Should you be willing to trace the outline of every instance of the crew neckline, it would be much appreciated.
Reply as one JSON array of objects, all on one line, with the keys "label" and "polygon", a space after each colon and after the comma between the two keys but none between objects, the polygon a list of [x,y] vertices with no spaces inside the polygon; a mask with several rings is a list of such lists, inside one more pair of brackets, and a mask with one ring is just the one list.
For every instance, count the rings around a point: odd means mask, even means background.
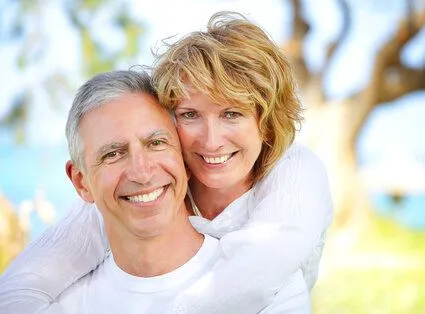
[{"label": "crew neckline", "polygon": [[206,267],[208,267],[217,260],[212,258],[217,254],[218,244],[218,240],[215,239],[208,235],[204,235],[204,240],[202,245],[196,254],[187,262],[173,271],[162,275],[151,277],[140,277],[128,274],[117,265],[112,254],[105,262],[105,268],[108,273],[110,273],[114,282],[121,287],[129,291],[143,293],[151,293],[168,290],[180,285],[186,281]]}]

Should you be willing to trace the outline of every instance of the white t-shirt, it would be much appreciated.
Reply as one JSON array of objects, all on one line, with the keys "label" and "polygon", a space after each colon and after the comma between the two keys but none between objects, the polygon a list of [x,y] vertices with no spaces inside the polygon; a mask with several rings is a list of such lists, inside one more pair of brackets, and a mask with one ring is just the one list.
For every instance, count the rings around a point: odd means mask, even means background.
[{"label": "white t-shirt", "polygon": [[[96,269],[79,280],[61,294],[55,303],[55,310],[50,309],[49,313],[72,314],[114,314],[118,313],[133,314],[156,313],[160,314],[177,312],[173,307],[173,302],[180,293],[195,283],[200,278],[209,278],[214,268],[222,262],[223,253],[217,239],[206,235],[203,244],[197,253],[186,263],[170,273],[154,277],[144,278],[130,275],[118,267],[111,255]],[[273,299],[269,306],[262,310],[260,314],[310,314],[310,303],[308,291],[301,270],[293,274],[285,285]],[[180,308],[178,313],[186,313],[186,308]],[[255,279],[259,274],[251,274]]]},{"label": "white t-shirt", "polygon": [[112,255],[108,256],[105,261],[98,268],[75,283],[60,296],[57,302],[60,306],[62,313],[89,314],[126,313],[124,314],[165,313],[167,306],[181,291],[212,268],[222,255],[218,240],[206,235],[203,243],[197,254],[186,263],[172,272],[158,276],[146,278],[133,276],[125,272],[117,266]]},{"label": "white t-shirt", "polygon": [[[220,238],[224,259],[208,276],[203,276],[174,300],[175,314],[181,306],[187,309],[186,313],[201,314],[210,312],[223,313],[256,313],[274,300],[277,292],[288,284],[293,273],[298,269],[302,269],[307,284],[310,289],[315,282],[327,230],[332,220],[332,204],[326,172],[324,165],[310,150],[300,144],[293,144],[266,177],[249,191],[231,204],[212,221],[199,217],[191,217],[191,222],[198,231]],[[99,213],[93,205],[78,200],[64,219],[33,242],[16,258],[0,279],[0,312],[11,313],[33,313],[42,308],[47,308],[65,288],[101,263],[106,255],[107,243]]]}]

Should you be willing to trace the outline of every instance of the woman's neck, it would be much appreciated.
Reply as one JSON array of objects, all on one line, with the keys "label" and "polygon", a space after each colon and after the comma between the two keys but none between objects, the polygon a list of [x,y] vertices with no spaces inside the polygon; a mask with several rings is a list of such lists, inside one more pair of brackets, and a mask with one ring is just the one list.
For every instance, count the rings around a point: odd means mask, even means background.
[{"label": "woman's neck", "polygon": [[206,186],[195,178],[191,178],[189,185],[195,203],[204,217],[211,220],[218,216],[226,207],[245,193],[252,187],[252,179],[246,180],[235,185],[224,188],[211,188]]}]

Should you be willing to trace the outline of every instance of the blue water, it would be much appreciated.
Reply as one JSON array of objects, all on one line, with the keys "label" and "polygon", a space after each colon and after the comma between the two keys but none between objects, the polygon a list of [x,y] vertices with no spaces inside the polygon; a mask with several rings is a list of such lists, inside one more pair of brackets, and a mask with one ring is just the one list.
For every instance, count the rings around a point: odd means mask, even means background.
[{"label": "blue water", "polygon": [[372,202],[376,211],[384,216],[392,218],[402,225],[409,228],[417,230],[425,230],[425,195],[407,195],[398,200],[394,200],[391,196],[383,194],[372,196]]},{"label": "blue water", "polygon": [[[2,139],[0,133],[0,191],[17,207],[20,202],[33,198],[37,189],[43,190],[47,199],[54,205],[57,211],[56,221],[60,218],[77,196],[70,182],[65,173],[64,166],[68,158],[68,154],[65,145],[52,147],[33,147],[26,145],[16,145]],[[390,217],[408,228],[425,230],[425,195],[416,195],[408,196],[395,203],[390,196],[381,194],[372,196],[372,202],[377,212],[385,216]],[[31,217],[32,227],[29,237],[33,238],[40,234],[47,227],[34,213]]]},{"label": "blue water", "polygon": [[[65,173],[65,163],[68,159],[68,154],[65,146],[53,147],[33,147],[21,145],[16,145],[0,141],[0,190],[13,205],[17,208],[22,201],[33,199],[37,190],[42,190],[47,200],[53,204],[56,209],[56,220],[60,218],[69,207],[72,201],[76,199],[76,194],[70,182]],[[40,234],[47,227],[34,212],[31,216],[32,226],[30,236],[32,238]]]}]

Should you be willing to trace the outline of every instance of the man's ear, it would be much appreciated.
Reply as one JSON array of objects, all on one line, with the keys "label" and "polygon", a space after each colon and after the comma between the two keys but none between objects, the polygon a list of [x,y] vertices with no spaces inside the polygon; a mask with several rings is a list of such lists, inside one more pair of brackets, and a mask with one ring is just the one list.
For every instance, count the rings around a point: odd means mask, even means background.
[{"label": "man's ear", "polygon": [[75,189],[79,196],[87,202],[90,203],[94,203],[94,199],[92,195],[89,187],[86,181],[86,177],[79,168],[74,165],[71,160],[68,160],[65,167],[65,170],[68,177],[71,181],[74,186]]}]

